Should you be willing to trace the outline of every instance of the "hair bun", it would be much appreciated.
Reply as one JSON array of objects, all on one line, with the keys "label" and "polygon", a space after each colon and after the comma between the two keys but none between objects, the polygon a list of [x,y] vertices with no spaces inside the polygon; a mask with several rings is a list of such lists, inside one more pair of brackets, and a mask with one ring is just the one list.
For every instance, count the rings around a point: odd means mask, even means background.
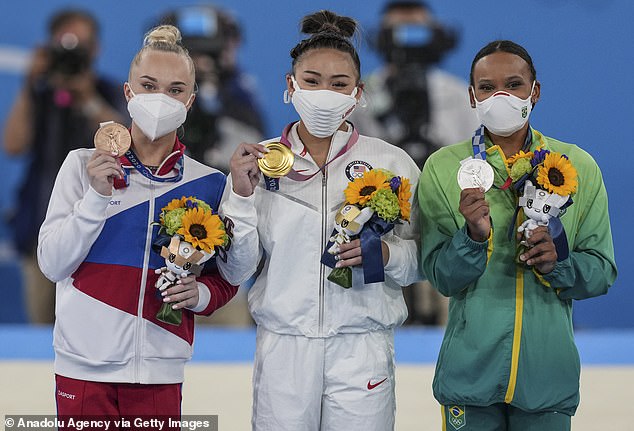
[{"label": "hair bun", "polygon": [[351,18],[339,15],[327,10],[323,10],[304,17],[301,24],[301,31],[306,34],[315,34],[324,32],[328,32],[338,34],[346,38],[349,38],[353,36],[355,32],[357,24],[355,20]]},{"label": "hair bun", "polygon": [[182,39],[181,33],[178,28],[172,25],[161,25],[154,28],[145,36],[143,44],[145,46],[152,44],[159,43],[163,43],[171,45],[179,45]]}]

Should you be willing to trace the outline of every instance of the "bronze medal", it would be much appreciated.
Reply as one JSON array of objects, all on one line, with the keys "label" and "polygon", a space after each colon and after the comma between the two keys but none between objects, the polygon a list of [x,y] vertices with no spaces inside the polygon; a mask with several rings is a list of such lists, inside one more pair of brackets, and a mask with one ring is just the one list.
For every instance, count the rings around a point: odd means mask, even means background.
[{"label": "bronze medal", "polygon": [[272,142],[265,145],[269,150],[262,159],[258,159],[258,164],[262,173],[271,178],[279,178],[285,176],[291,171],[294,161],[294,155],[290,148],[279,142]]},{"label": "bronze medal", "polygon": [[127,152],[131,144],[131,136],[127,128],[121,124],[110,121],[111,122],[101,123],[100,127],[95,134],[94,139],[95,148],[113,153],[117,153],[117,156],[121,156]]}]

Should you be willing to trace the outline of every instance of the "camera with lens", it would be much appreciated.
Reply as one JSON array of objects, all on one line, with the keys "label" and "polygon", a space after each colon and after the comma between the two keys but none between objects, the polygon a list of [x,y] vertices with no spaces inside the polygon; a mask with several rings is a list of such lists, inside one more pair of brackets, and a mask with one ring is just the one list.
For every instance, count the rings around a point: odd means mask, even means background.
[{"label": "camera with lens", "polygon": [[239,32],[238,25],[229,16],[210,5],[199,5],[197,6],[186,6],[173,11],[165,15],[161,21],[162,23],[169,24],[176,26],[181,32],[183,45],[193,54],[206,54],[217,60],[231,39],[239,37]]},{"label": "camera with lens", "polygon": [[380,30],[378,41],[378,49],[388,63],[394,64],[398,68],[413,64],[424,66],[438,63],[446,53],[455,47],[457,40],[457,36],[455,31],[438,23],[425,24],[415,23],[406,23],[397,25],[384,27]]},{"label": "camera with lens", "polygon": [[427,78],[427,69],[441,60],[444,55],[456,45],[457,38],[455,32],[437,23],[426,24],[418,23],[405,23],[396,25],[383,27],[378,34],[377,48],[387,62],[395,68],[386,83],[393,101],[393,114],[398,118],[403,130],[401,140],[395,144],[405,149],[419,165],[439,146],[428,138],[427,128],[430,122],[430,105]]},{"label": "camera with lens", "polygon": [[77,75],[89,69],[91,59],[89,49],[80,45],[77,36],[71,33],[66,33],[61,38],[59,42],[48,47],[49,62],[48,71],[51,74],[57,74],[67,76],[72,76]]}]

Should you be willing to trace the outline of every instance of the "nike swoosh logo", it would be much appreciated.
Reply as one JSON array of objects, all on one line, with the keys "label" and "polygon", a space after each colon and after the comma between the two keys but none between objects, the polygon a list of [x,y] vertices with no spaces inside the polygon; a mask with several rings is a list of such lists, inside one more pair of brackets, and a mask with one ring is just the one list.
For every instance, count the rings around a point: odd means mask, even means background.
[{"label": "nike swoosh logo", "polygon": [[388,379],[386,378],[384,378],[384,379],[376,383],[372,384],[370,380],[368,381],[367,385],[367,389],[370,390],[374,389],[375,388],[380,385]]}]

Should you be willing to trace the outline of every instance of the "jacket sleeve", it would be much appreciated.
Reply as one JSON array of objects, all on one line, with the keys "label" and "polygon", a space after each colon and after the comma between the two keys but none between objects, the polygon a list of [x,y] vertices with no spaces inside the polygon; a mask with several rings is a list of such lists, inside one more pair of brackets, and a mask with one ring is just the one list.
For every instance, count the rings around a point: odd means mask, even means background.
[{"label": "jacket sleeve", "polygon": [[223,277],[232,285],[240,285],[255,273],[262,253],[257,228],[257,214],[255,206],[257,188],[251,196],[247,197],[240,196],[233,192],[231,177],[230,175],[227,180],[219,212],[230,232],[231,244],[227,252],[227,261],[217,260],[218,267]]},{"label": "jacket sleeve", "polygon": [[579,204],[584,206],[577,210],[581,215],[574,241],[568,258],[557,263],[553,271],[544,275],[544,279],[554,288],[559,290],[559,298],[564,299],[583,299],[597,296],[607,293],[608,289],[613,283],[617,274],[609,216],[607,194],[600,170],[592,159],[592,163],[584,172],[579,172],[585,176],[583,183],[580,182],[579,187],[588,188],[587,193]]},{"label": "jacket sleeve", "polygon": [[38,241],[37,253],[39,266],[44,275],[52,281],[56,282],[70,277],[88,255],[90,249],[102,230],[106,220],[106,211],[111,197],[101,195],[90,187],[85,165],[85,159],[90,153],[83,150],[69,152],[58,173],[50,199],[46,217],[40,229]]},{"label": "jacket sleeve", "polygon": [[221,276],[217,270],[207,274],[203,274],[197,278],[197,282],[199,291],[199,301],[195,308],[189,308],[193,312],[200,315],[209,316],[215,311],[223,306],[227,303],[234,297],[238,290],[238,286],[232,285]]},{"label": "jacket sleeve", "polygon": [[454,296],[475,282],[484,272],[486,268],[488,240],[482,243],[474,241],[468,236],[466,227],[460,214],[456,214],[458,203],[452,204],[440,183],[437,173],[442,168],[435,165],[439,158],[433,156],[428,159],[420,178],[418,189],[418,196],[421,212],[421,220],[422,264],[424,273],[434,287],[445,296]]},{"label": "jacket sleeve", "polygon": [[[389,259],[384,269],[386,276],[392,279],[400,286],[407,286],[413,283],[424,279],[421,270],[419,259],[420,254],[419,215],[420,214],[416,189],[415,177],[413,177],[413,183],[410,222],[403,223],[395,226],[392,234],[385,235],[382,240],[389,247]],[[415,168],[417,177],[419,171]]]}]

